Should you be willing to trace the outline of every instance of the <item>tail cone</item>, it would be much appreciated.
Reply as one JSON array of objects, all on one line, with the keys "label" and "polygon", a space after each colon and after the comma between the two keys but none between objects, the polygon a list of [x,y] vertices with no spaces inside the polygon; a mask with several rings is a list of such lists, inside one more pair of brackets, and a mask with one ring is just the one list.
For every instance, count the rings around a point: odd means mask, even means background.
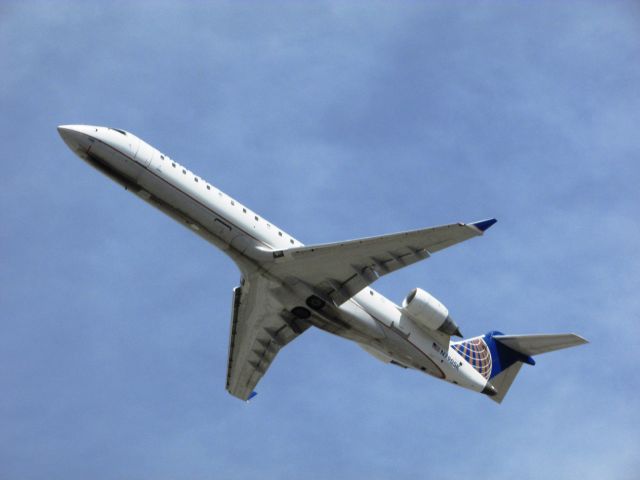
[{"label": "tail cone", "polygon": [[481,393],[486,395],[492,397],[498,394],[498,392],[494,386],[488,381],[486,384],[485,388],[483,389]]}]

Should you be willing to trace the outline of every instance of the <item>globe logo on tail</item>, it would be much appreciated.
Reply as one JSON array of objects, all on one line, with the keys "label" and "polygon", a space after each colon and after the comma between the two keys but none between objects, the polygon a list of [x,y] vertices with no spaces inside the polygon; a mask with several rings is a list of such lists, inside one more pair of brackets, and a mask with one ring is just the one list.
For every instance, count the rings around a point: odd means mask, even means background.
[{"label": "globe logo on tail", "polygon": [[492,369],[492,360],[490,351],[487,345],[483,339],[480,337],[468,340],[452,345],[452,348],[457,352],[477,371],[485,378],[488,380],[490,377]]}]

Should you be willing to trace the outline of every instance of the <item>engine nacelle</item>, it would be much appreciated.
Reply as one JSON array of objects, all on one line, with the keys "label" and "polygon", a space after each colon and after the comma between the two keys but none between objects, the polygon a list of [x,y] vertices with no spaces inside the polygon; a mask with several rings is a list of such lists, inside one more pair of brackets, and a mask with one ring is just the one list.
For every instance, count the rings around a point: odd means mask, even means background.
[{"label": "engine nacelle", "polygon": [[421,289],[416,288],[407,295],[402,304],[403,311],[420,326],[427,329],[442,332],[449,335],[461,336],[460,330],[455,322],[450,318],[448,309],[439,301],[427,292]]}]

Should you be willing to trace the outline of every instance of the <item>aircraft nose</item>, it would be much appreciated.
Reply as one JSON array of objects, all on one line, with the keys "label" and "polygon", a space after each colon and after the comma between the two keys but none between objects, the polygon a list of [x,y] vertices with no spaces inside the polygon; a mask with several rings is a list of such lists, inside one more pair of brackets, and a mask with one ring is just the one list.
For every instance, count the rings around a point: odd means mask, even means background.
[{"label": "aircraft nose", "polygon": [[91,144],[88,134],[83,130],[86,130],[85,126],[77,125],[59,125],[57,128],[59,134],[68,147],[75,152],[85,154]]}]

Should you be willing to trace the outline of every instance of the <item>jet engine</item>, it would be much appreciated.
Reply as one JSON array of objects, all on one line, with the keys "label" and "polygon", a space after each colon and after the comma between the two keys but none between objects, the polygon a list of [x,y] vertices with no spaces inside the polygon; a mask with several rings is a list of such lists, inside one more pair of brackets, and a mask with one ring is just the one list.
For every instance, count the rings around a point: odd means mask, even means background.
[{"label": "jet engine", "polygon": [[462,336],[459,329],[458,325],[450,318],[448,309],[439,301],[427,292],[421,289],[417,288],[410,292],[403,301],[402,306],[403,311],[418,325],[429,330],[439,331],[451,336]]}]

